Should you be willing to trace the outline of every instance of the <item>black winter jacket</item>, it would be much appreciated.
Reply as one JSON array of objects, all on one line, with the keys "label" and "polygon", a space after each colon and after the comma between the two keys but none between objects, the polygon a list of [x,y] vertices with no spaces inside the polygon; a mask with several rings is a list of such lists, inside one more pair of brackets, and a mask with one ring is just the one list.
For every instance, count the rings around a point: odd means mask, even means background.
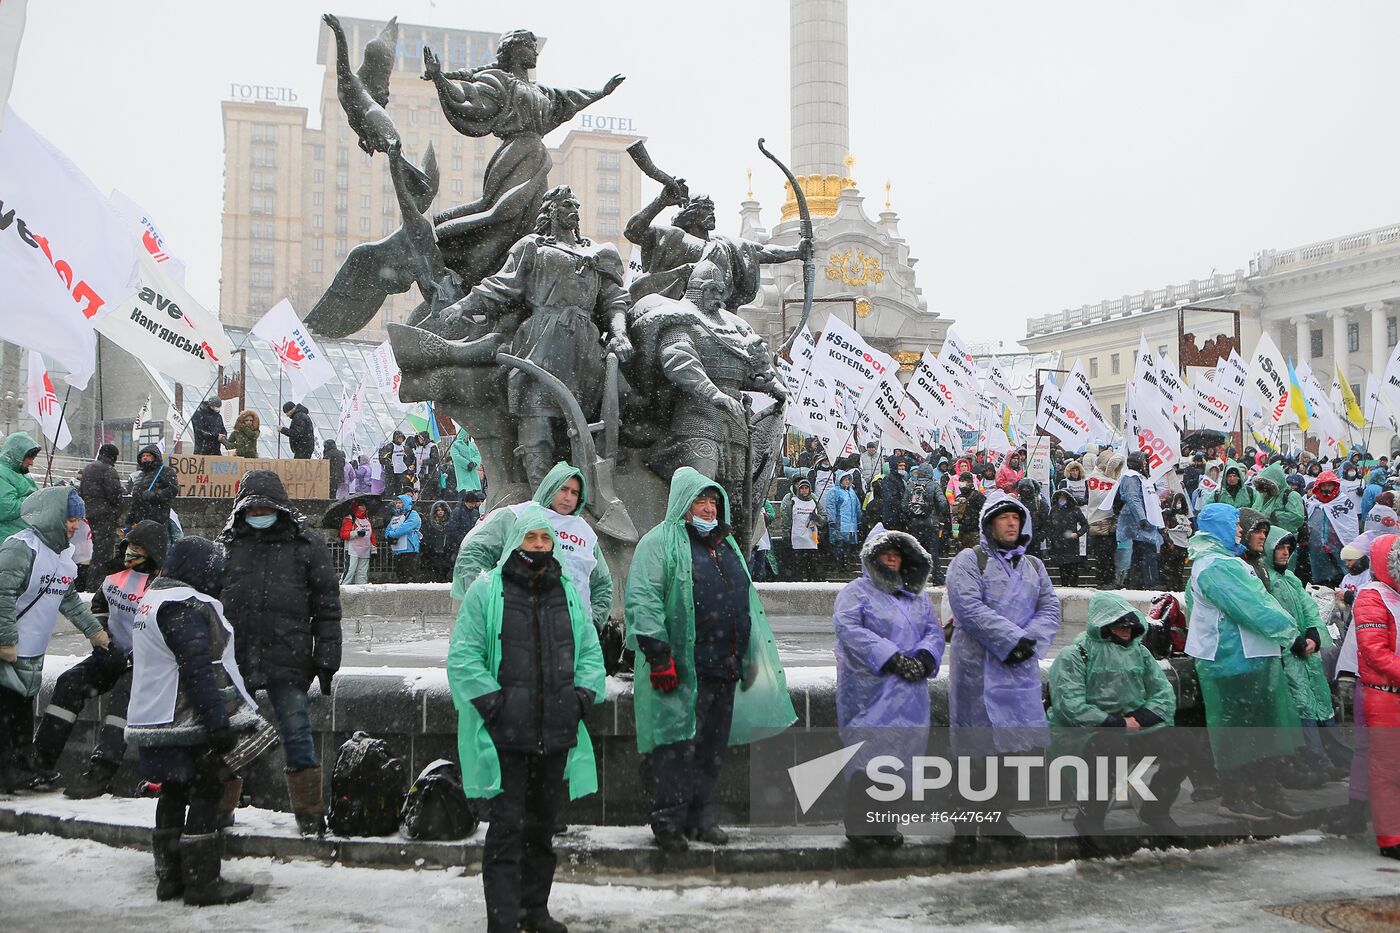
[{"label": "black winter jacket", "polygon": [[222,453],[219,435],[227,433],[222,416],[218,411],[209,411],[202,404],[190,419],[190,425],[194,440],[194,454],[199,455],[217,456]]},{"label": "black winter jacket", "polygon": [[[235,646],[239,667],[250,690],[260,689],[270,683],[292,684],[306,688],[319,671],[338,671],[341,658],[341,613],[338,574],[322,537],[306,527],[304,518],[293,509],[278,476],[269,470],[249,471],[242,483],[229,522],[219,537],[226,550],[222,598],[227,618],[236,631]],[[246,509],[266,505],[280,513],[272,528],[256,530],[244,519]]]},{"label": "black winter jacket", "polygon": [[743,663],[751,632],[749,597],[750,580],[747,569],[734,551],[724,541],[732,530],[723,523],[707,535],[702,535],[687,521],[686,526],[691,547],[695,621],[694,665],[697,677],[703,680],[734,682],[741,679],[744,672]]},{"label": "black winter jacket", "polygon": [[157,445],[147,445],[138,452],[138,464],[142,455],[152,452],[157,460],[149,469],[144,468],[132,474],[127,483],[128,491],[133,499],[124,524],[129,528],[143,520],[152,520],[163,526],[168,524],[172,505],[179,494],[178,478],[172,466],[165,461]]},{"label": "black winter jacket", "polygon": [[120,513],[120,501],[123,494],[123,487],[121,479],[115,468],[115,461],[101,456],[83,467],[78,476],[78,489],[85,506],[87,520],[94,529],[110,527],[115,527]]},{"label": "black winter jacket", "polygon": [[311,459],[315,445],[314,426],[308,410],[304,405],[297,404],[291,413],[289,426],[279,428],[279,432],[288,437],[293,459]]},{"label": "black winter jacket", "polygon": [[486,721],[488,732],[498,752],[548,753],[566,750],[577,744],[577,727],[587,706],[594,701],[591,692],[574,686],[574,636],[558,562],[551,557],[546,568],[537,574],[526,567],[520,557],[513,555],[502,568],[503,604],[500,665],[496,677],[501,690],[473,701]]},{"label": "black winter jacket", "polygon": [[[1055,502],[1049,510],[1048,523],[1048,537],[1049,559],[1057,564],[1078,563],[1084,560],[1080,552],[1080,542],[1087,538],[1089,531],[1088,522],[1082,510],[1066,490],[1055,492]],[[1067,536],[1076,532],[1080,537]]]}]

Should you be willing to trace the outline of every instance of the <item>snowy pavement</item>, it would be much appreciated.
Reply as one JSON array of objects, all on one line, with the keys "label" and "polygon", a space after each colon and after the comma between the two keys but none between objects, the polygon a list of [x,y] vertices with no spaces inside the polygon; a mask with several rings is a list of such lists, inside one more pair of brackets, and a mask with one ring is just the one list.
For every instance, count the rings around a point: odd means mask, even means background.
[{"label": "snowy pavement", "polygon": [[[746,876],[727,884],[671,879],[650,883],[556,884],[550,906],[573,930],[684,931],[889,931],[938,929],[1067,931],[1072,930],[1304,930],[1268,909],[1322,900],[1379,898],[1400,891],[1400,864],[1379,858],[1368,840],[1300,836],[1198,851],[1141,852],[1129,859],[932,876],[863,879],[823,877],[805,882]],[[8,931],[53,931],[96,927],[105,931],[276,930],[472,931],[485,929],[480,877],[459,870],[396,871],[262,859],[230,860],[225,875],[257,884],[254,900],[238,906],[196,909],[156,902],[150,856],[142,853],[53,836],[0,834],[0,877],[4,883],[4,928]]]}]

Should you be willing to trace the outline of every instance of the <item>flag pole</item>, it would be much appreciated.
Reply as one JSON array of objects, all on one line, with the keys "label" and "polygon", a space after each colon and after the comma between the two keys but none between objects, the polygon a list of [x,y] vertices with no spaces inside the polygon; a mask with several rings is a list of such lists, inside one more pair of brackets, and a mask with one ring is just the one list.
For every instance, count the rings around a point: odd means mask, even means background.
[{"label": "flag pole", "polygon": [[277,449],[276,458],[280,460],[281,456],[281,428],[280,421],[282,417],[282,409],[284,404],[283,395],[283,380],[284,374],[282,366],[279,364],[279,396],[278,401],[279,423],[279,428],[277,436]]},{"label": "flag pole", "polygon": [[[52,467],[54,456],[56,452],[56,440],[51,440],[49,444],[45,481],[46,486],[50,484],[52,479]],[[55,429],[56,434],[61,434],[63,427],[66,410],[71,394],[72,386],[68,385],[61,408],[58,423]],[[41,438],[44,433],[41,421],[40,428]]]}]

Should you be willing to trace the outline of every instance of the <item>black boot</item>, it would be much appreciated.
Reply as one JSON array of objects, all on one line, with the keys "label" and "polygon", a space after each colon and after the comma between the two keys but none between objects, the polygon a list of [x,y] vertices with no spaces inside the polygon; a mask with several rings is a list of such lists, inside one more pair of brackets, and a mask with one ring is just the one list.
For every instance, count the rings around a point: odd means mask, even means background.
[{"label": "black boot", "polygon": [[1105,841],[1105,823],[1108,807],[1107,802],[1093,801],[1085,801],[1080,807],[1073,821],[1082,858],[1102,858],[1110,854]]},{"label": "black boot", "polygon": [[237,903],[248,899],[254,890],[251,884],[230,882],[220,878],[221,846],[220,835],[216,832],[192,836],[186,835],[180,839],[180,852],[184,884],[183,899],[185,904],[193,906],[205,906]]},{"label": "black boot", "polygon": [[550,915],[547,909],[526,913],[521,920],[520,929],[529,933],[567,933],[567,926]]},{"label": "black boot", "polygon": [[158,900],[163,902],[181,897],[184,892],[184,880],[182,874],[181,845],[182,832],[181,828],[157,828],[152,831],[152,845],[157,881],[156,893]]},{"label": "black boot", "polygon": [[1255,797],[1258,803],[1263,809],[1290,821],[1303,819],[1304,814],[1289,803],[1285,798],[1277,774],[1270,772],[1266,774],[1262,770],[1257,773],[1255,784]]},{"label": "black boot", "polygon": [[1369,811],[1369,801],[1349,799],[1343,811],[1337,816],[1323,824],[1321,828],[1328,833],[1340,835],[1358,835],[1364,833],[1367,827]]},{"label": "black boot", "polygon": [[1170,809],[1179,795],[1180,789],[1185,776],[1159,767],[1149,784],[1148,789],[1157,800],[1143,802],[1139,809],[1139,819],[1156,834],[1163,836],[1181,836],[1181,830],[1170,815]]},{"label": "black boot", "polygon": [[1379,847],[1379,854],[1384,857],[1400,860],[1400,845],[1391,845],[1393,846]]},{"label": "black boot", "polygon": [[93,758],[79,777],[67,785],[63,794],[70,799],[90,799],[105,794],[120,765],[98,758]]},{"label": "black boot", "polygon": [[[30,764],[36,772],[44,773],[53,772],[74,727],[74,723],[50,712],[45,712],[35,732],[30,749]],[[53,709],[58,707],[49,706]]]}]

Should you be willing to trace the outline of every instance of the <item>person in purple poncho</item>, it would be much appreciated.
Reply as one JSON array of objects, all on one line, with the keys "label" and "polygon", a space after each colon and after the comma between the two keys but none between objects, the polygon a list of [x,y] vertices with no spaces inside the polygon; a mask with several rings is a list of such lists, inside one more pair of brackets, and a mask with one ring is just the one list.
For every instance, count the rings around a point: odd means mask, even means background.
[{"label": "person in purple poncho", "polygon": [[[969,756],[987,781],[997,779],[997,793],[984,803],[966,801],[962,807],[1000,813],[998,819],[955,823],[957,848],[966,855],[975,844],[977,833],[1020,836],[1006,817],[1015,801],[1013,774],[999,773],[999,757],[1021,753],[1048,745],[1049,737],[1038,662],[1046,656],[1059,628],[1061,607],[1042,561],[1026,552],[1032,536],[1030,516],[1022,502],[998,491],[989,496],[980,515],[981,544],[961,552],[952,560],[947,573],[947,597],[955,628],[951,639],[949,708],[953,752],[958,756]],[[986,785],[974,774],[970,787],[978,790]]]},{"label": "person in purple poncho", "polygon": [[866,815],[874,800],[866,793],[872,785],[865,765],[876,756],[892,755],[904,762],[907,773],[912,757],[926,752],[930,719],[930,696],[926,680],[936,675],[945,647],[943,631],[930,597],[924,592],[931,570],[931,558],[912,535],[894,530],[872,534],[861,550],[862,576],[844,586],[837,598],[832,622],[836,636],[837,682],[836,698],[837,718],[843,744],[865,743],[847,767],[848,783],[846,830],[849,841],[857,847],[901,845],[904,836],[887,824],[872,825]]}]

